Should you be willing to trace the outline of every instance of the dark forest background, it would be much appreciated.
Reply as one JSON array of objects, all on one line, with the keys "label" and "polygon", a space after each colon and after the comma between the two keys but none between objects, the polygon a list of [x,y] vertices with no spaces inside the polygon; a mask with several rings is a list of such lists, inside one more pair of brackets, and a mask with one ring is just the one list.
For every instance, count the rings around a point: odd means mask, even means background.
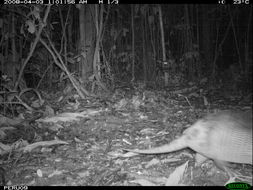
[{"label": "dark forest background", "polygon": [[[151,87],[158,87],[182,85],[190,81],[195,82],[205,78],[208,80],[208,87],[220,85],[222,89],[231,92],[249,93],[252,79],[252,6],[212,5],[199,5],[195,4],[181,5],[150,5],[146,4],[136,5],[101,6],[95,5],[61,5],[48,7],[43,5],[7,5],[1,6],[0,35],[1,41],[0,46],[1,76],[5,75],[13,82],[9,88],[18,89],[24,89],[28,87],[42,89],[59,88],[66,83],[72,83],[81,96],[89,95],[98,89],[113,90],[120,83],[126,83],[140,81]],[[5,81],[2,76],[1,82]]]}]

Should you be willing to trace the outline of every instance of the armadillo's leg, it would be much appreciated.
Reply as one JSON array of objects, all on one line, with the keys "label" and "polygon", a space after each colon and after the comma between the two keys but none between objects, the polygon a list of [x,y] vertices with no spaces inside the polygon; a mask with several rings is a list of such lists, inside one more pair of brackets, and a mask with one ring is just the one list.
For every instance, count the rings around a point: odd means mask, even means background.
[{"label": "armadillo's leg", "polygon": [[199,166],[207,160],[208,158],[198,153],[196,153],[195,158],[195,165],[196,167]]},{"label": "armadillo's leg", "polygon": [[214,160],[215,163],[217,167],[226,172],[230,179],[232,179],[239,175],[239,173],[234,172],[230,169],[228,168],[229,164],[230,163],[218,160]]},{"label": "armadillo's leg", "polygon": [[[218,160],[214,160],[216,166],[220,169],[226,172],[229,170],[226,170],[226,166],[228,166],[228,163],[223,161]],[[231,175],[229,174],[228,174],[229,176]]]}]

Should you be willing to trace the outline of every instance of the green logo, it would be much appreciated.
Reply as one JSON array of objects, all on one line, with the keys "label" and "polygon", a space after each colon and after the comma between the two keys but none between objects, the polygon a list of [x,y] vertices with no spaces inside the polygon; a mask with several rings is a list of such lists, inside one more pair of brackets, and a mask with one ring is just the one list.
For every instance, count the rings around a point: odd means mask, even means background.
[{"label": "green logo", "polygon": [[251,188],[251,185],[243,182],[232,182],[234,183],[230,183],[225,186],[227,189],[232,190],[246,190]]}]

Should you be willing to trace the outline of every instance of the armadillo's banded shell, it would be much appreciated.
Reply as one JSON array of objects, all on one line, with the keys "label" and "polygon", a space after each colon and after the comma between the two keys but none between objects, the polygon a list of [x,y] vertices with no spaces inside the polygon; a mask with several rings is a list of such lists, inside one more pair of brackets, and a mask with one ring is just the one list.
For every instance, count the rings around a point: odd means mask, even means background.
[{"label": "armadillo's banded shell", "polygon": [[[201,128],[202,136],[199,135],[197,141],[196,139],[191,141],[189,147],[193,149],[197,152],[209,158],[216,160],[232,162],[239,163],[243,163],[252,164],[252,117],[251,112],[246,113],[224,112],[219,112],[221,113],[212,114],[203,119],[199,120],[190,128],[195,129],[193,128],[199,129]],[[201,140],[204,142],[197,142]],[[203,128],[206,130],[202,130]]]}]

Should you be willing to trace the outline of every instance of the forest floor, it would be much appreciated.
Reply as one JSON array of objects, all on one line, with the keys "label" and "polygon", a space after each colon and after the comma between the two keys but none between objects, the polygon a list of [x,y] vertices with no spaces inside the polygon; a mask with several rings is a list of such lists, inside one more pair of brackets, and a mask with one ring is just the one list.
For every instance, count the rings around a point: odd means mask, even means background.
[{"label": "forest floor", "polygon": [[[229,180],[228,174],[220,169],[210,160],[198,167],[194,166],[194,158],[195,152],[189,149],[185,149],[167,154],[153,155],[142,155],[130,156],[121,149],[132,148],[145,149],[166,144],[182,134],[184,130],[206,114],[221,110],[244,110],[251,109],[252,100],[241,101],[242,97],[233,96],[225,97],[218,93],[208,92],[204,95],[199,94],[199,89],[190,87],[184,88],[190,90],[174,89],[153,90],[139,87],[134,88],[125,86],[117,89],[110,97],[98,98],[91,98],[84,100],[79,99],[72,91],[60,99],[61,93],[54,93],[42,96],[46,99],[47,103],[39,112],[43,112],[43,117],[11,126],[13,128],[6,130],[7,126],[1,124],[0,132],[0,142],[5,145],[23,144],[32,145],[28,148],[1,154],[0,164],[2,168],[0,172],[7,185],[15,185],[42,186],[46,185],[61,186],[137,186],[169,185],[212,186],[219,185],[224,186]],[[252,181],[252,165],[234,164],[229,166],[242,177],[230,181]]]}]

